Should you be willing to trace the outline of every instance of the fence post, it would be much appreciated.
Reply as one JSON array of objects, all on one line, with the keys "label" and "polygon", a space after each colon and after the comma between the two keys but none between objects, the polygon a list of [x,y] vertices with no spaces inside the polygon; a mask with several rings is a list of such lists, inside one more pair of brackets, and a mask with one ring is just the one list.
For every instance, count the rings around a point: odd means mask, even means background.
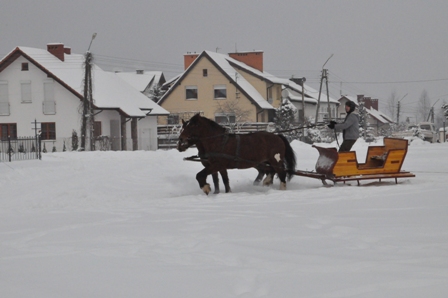
[{"label": "fence post", "polygon": [[39,130],[39,133],[37,135],[38,149],[37,147],[38,155],[38,159],[41,160],[41,155],[42,157],[41,152],[41,133]]},{"label": "fence post", "polygon": [[9,162],[11,162],[12,151],[11,142],[11,138],[9,134],[8,136],[8,150]]}]

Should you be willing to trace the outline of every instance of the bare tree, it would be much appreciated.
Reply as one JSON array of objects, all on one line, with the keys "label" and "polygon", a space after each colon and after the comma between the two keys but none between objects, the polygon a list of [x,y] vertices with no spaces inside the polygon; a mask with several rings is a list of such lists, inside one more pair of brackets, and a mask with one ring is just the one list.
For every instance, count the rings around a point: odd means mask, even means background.
[{"label": "bare tree", "polygon": [[386,107],[388,114],[388,115],[392,117],[392,119],[396,119],[396,109],[398,101],[398,96],[395,90],[394,90],[389,97],[387,103],[387,107]]},{"label": "bare tree", "polygon": [[426,121],[427,118],[429,114],[431,106],[431,103],[427,92],[425,88],[424,90],[423,90],[418,102],[418,107],[417,114],[419,121]]},{"label": "bare tree", "polygon": [[247,122],[251,111],[242,109],[239,105],[239,100],[237,99],[235,100],[222,100],[224,101],[216,100],[217,106],[216,113],[222,114],[222,117],[226,117],[226,123],[225,124],[229,126],[230,130],[233,132],[237,131],[240,126]]}]

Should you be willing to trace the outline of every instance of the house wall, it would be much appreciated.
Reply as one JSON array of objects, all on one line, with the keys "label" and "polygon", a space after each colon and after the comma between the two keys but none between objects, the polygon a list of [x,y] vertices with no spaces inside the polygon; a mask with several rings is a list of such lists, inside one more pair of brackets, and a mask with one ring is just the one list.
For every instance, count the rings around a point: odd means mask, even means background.
[{"label": "house wall", "polygon": [[271,105],[275,108],[277,108],[281,105],[282,93],[282,85],[278,84],[274,84],[268,83],[262,79],[259,78],[243,70],[239,69],[239,73],[267,100],[272,99]]},{"label": "house wall", "polygon": [[[249,99],[241,93],[237,93],[236,87],[232,84],[229,81],[208,59],[201,59],[189,72],[183,80],[164,101],[161,106],[172,113],[197,112],[202,111],[207,118],[214,119],[216,114],[219,110],[220,106],[224,108],[227,103],[238,101],[238,108],[242,111],[248,111],[247,121],[253,122],[257,122],[257,109],[255,105],[251,103]],[[217,100],[214,99],[214,85],[226,85],[227,93],[227,99]],[[186,100],[185,87],[191,85],[198,86],[198,100]],[[161,117],[158,124],[166,124],[166,117]],[[207,69],[207,77],[203,77],[203,69]]]},{"label": "house wall", "polygon": [[[314,119],[316,111],[316,106],[315,104],[311,104],[307,102],[305,102],[305,117],[308,119]],[[295,101],[291,101],[290,99],[290,101],[294,106],[297,110],[297,112],[295,116],[295,121],[297,122],[301,122],[299,118],[299,114],[301,113],[302,107],[302,102]]]},{"label": "house wall", "polygon": [[[35,132],[31,123],[35,121],[40,122],[56,122],[56,136],[62,150],[62,138],[70,138],[72,134],[73,129],[77,130],[79,135],[80,117],[78,110],[81,102],[79,98],[74,95],[54,80],[48,78],[46,74],[23,57],[19,57],[8,67],[0,73],[0,81],[8,81],[8,93],[10,108],[10,116],[0,116],[0,123],[15,123],[17,126],[17,136],[34,136]],[[54,100],[56,104],[56,113],[53,115],[47,115],[43,113],[44,90],[44,82],[49,82],[53,81]],[[31,81],[31,102],[27,103],[22,103],[21,86],[21,81]],[[28,62],[29,71],[21,71],[21,64]]]},{"label": "house wall", "polygon": [[[138,121],[138,150],[158,150],[157,137],[157,116],[150,116],[145,118]],[[128,130],[131,127],[127,127]],[[130,123],[127,124],[130,126]]]}]

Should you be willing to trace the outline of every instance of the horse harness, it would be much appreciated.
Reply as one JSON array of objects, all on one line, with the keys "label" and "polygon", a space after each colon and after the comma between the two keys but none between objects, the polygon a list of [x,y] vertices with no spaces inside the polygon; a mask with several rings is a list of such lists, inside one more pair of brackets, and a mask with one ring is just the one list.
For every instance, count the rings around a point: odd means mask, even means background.
[{"label": "horse harness", "polygon": [[[213,158],[214,157],[219,158],[223,158],[232,160],[236,163],[236,167],[238,167],[240,162],[245,162],[250,163],[255,165],[255,166],[263,164],[265,167],[270,165],[267,163],[261,163],[241,158],[240,155],[240,134],[230,134],[226,132],[226,133],[204,138],[197,138],[191,143],[195,143],[205,139],[218,137],[223,136],[223,139],[221,143],[221,152],[210,152],[202,154],[195,155],[188,157],[184,158],[184,160],[195,161],[205,162],[209,162],[209,158]],[[228,154],[222,153],[227,145],[229,140],[231,136],[235,136],[236,142],[235,155]]]}]

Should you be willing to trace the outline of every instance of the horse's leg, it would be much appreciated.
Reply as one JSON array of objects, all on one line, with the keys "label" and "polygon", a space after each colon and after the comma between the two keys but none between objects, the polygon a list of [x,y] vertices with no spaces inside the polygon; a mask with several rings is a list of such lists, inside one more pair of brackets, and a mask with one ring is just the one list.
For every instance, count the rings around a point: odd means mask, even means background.
[{"label": "horse's leg", "polygon": [[204,193],[208,195],[209,194],[211,190],[210,186],[206,181],[207,176],[211,173],[207,167],[197,173],[196,178],[199,184],[199,186],[204,192]]},{"label": "horse's leg", "polygon": [[225,192],[227,193],[231,191],[230,185],[229,182],[228,174],[226,169],[222,170],[220,170],[220,173],[223,180],[223,182],[225,186]]},{"label": "horse's leg", "polygon": [[268,186],[272,184],[273,184],[273,178],[274,174],[272,172],[268,172],[267,174],[266,172],[266,176],[263,181],[263,186]]},{"label": "horse's leg", "polygon": [[276,155],[275,159],[271,160],[271,164],[273,165],[273,170],[277,173],[278,177],[280,180],[280,190],[286,190],[286,179],[287,173],[284,167],[284,164],[282,159],[277,156]]},{"label": "horse's leg", "polygon": [[212,176],[215,190],[214,193],[215,194],[216,194],[220,193],[219,184],[219,177],[217,172],[213,173],[212,172]]},{"label": "horse's leg", "polygon": [[265,172],[259,168],[257,168],[258,174],[254,182],[253,181],[253,185],[259,185],[261,181],[265,174]]}]

